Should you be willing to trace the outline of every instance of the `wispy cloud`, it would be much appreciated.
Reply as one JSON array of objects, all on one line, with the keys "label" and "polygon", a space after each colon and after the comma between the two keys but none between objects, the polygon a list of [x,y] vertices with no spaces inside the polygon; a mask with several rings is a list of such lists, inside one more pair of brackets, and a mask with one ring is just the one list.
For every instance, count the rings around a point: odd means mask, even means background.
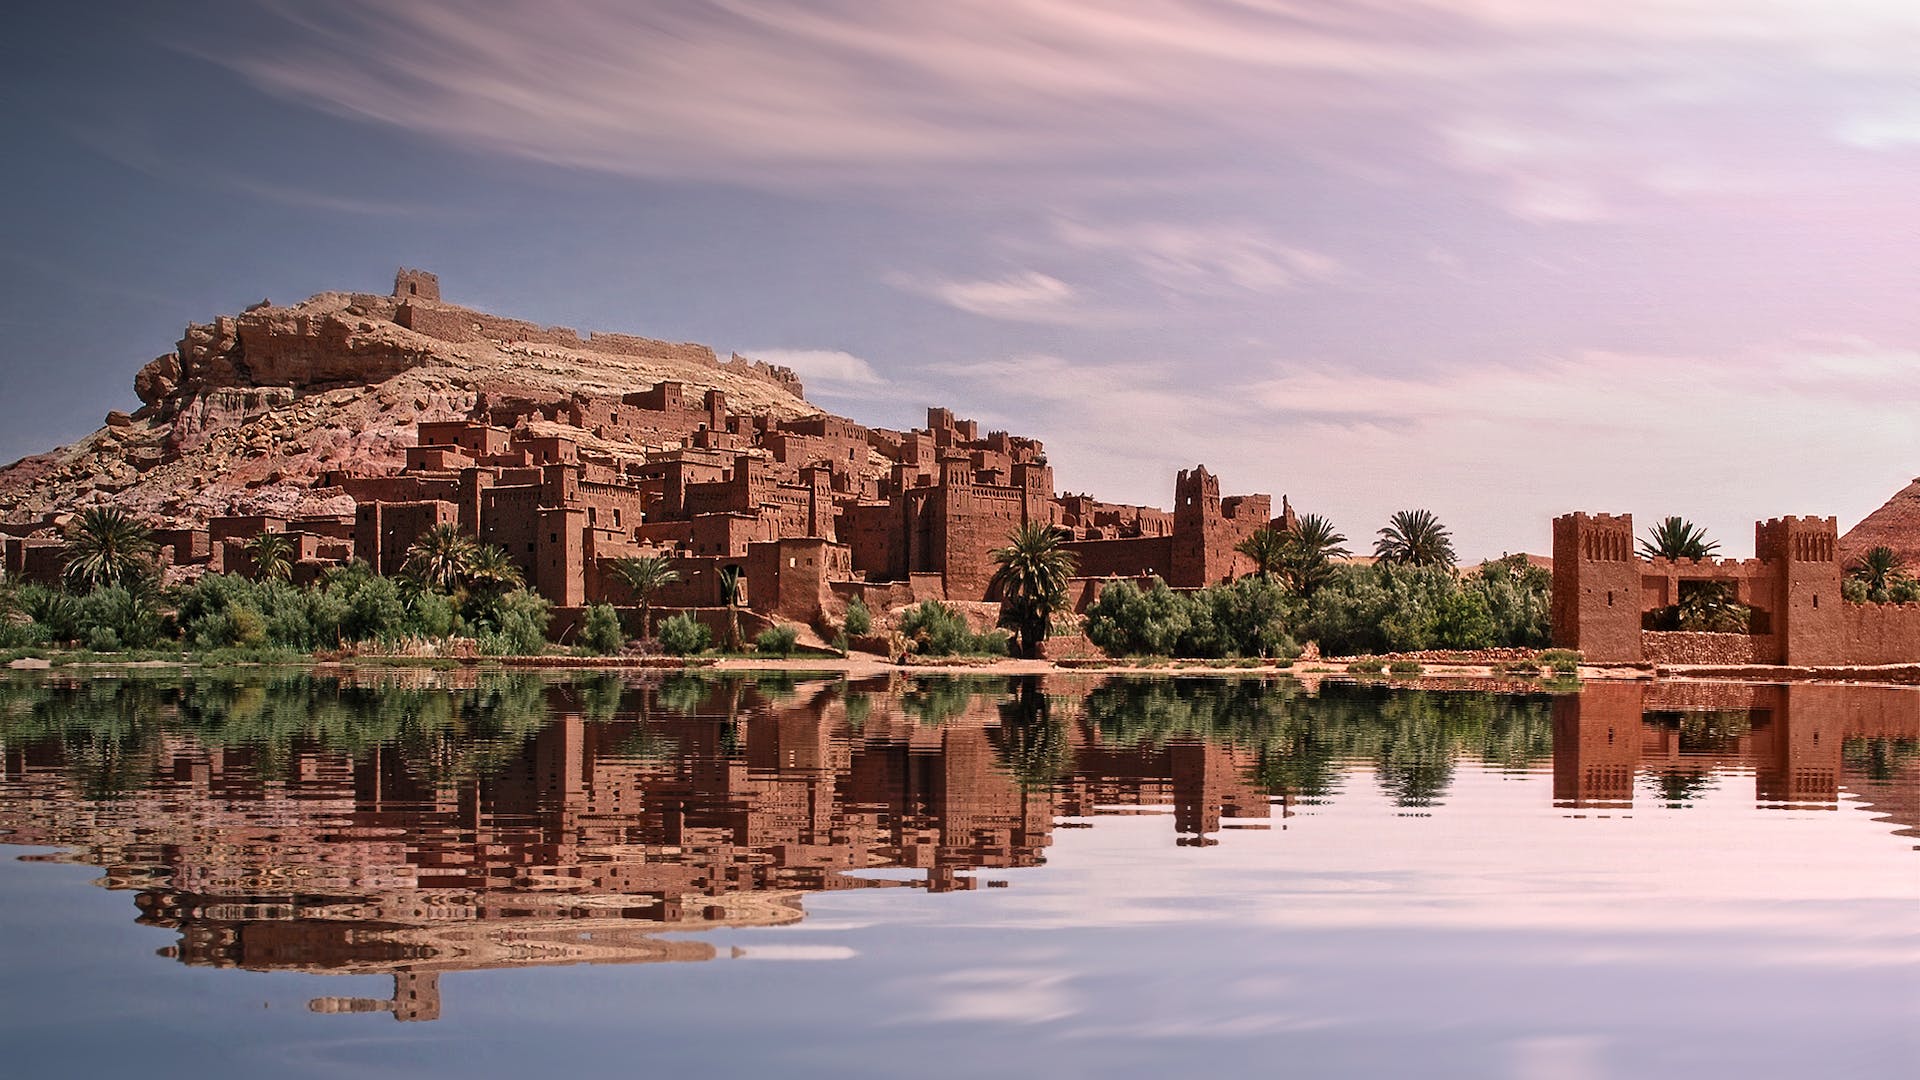
[{"label": "wispy cloud", "polygon": [[1226,289],[1268,294],[1337,280],[1345,274],[1340,262],[1327,254],[1272,240],[1262,227],[1249,223],[1195,225],[1163,221],[1103,224],[1063,219],[1053,222],[1053,240],[1073,250],[1091,253],[1128,263],[1163,288],[1181,293],[1208,293]]},{"label": "wispy cloud", "polygon": [[[1016,5],[986,0],[878,7],[841,0],[801,6],[743,0],[667,5],[561,0],[536,5],[340,0],[319,10],[280,8],[291,30],[263,48],[210,55],[277,93],[484,151],[635,176],[716,179],[771,186],[856,182],[978,186],[1011,165],[1108,171],[1116,162],[1197,182],[1218,174],[1257,175],[1269,156],[1361,162],[1378,175],[1418,176],[1436,166],[1492,179],[1517,215],[1546,222],[1589,220],[1605,211],[1600,191],[1616,167],[1644,174],[1648,159],[1695,158],[1727,175],[1775,170],[1806,179],[1809,157],[1850,145],[1909,145],[1911,57],[1920,31],[1920,7],[1895,0],[1632,0],[1599,6],[1584,0],[1412,0],[1343,7],[1307,0],[1032,0]],[[1551,166],[1531,148],[1488,143],[1489,126],[1461,130],[1462,118],[1528,129],[1536,141],[1598,133],[1589,160]],[[1727,108],[1761,109],[1786,121],[1761,134],[1724,121]]]},{"label": "wispy cloud", "polygon": [[840,391],[868,391],[887,385],[872,364],[862,358],[841,350],[771,348],[745,350],[743,354],[751,359],[792,368],[810,388],[818,384]]},{"label": "wispy cloud", "polygon": [[1048,274],[1033,270],[1025,270],[994,278],[972,279],[947,279],[895,276],[891,282],[902,290],[926,296],[958,310],[992,319],[1020,322],[1055,323],[1087,321],[1092,315],[1078,305],[1079,294],[1072,285]]}]

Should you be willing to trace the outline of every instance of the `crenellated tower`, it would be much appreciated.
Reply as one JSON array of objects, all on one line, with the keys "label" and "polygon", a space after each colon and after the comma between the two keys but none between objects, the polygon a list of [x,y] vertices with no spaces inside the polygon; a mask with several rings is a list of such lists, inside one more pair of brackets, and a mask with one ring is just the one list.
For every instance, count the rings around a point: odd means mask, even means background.
[{"label": "crenellated tower", "polygon": [[1641,630],[1641,572],[1634,550],[1632,515],[1573,513],[1556,518],[1553,524],[1553,550],[1552,635],[1555,646],[1582,651],[1587,659],[1598,662],[1639,663],[1644,657]]},{"label": "crenellated tower", "polygon": [[1773,564],[1772,629],[1780,640],[1781,662],[1791,665],[1839,663],[1847,660],[1843,629],[1842,571],[1838,556],[1838,531],[1835,517],[1786,517],[1758,522],[1755,529],[1755,553],[1762,562]]}]

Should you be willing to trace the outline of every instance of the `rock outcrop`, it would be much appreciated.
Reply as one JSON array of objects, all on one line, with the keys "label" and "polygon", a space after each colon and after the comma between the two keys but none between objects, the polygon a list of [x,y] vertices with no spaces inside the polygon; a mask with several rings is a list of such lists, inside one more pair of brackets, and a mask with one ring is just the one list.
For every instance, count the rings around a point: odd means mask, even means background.
[{"label": "rock outcrop", "polygon": [[376,476],[399,468],[420,421],[466,418],[485,400],[561,401],[576,393],[626,393],[674,379],[690,389],[722,389],[736,410],[790,417],[817,414],[791,371],[737,357],[721,362],[709,348],[620,334],[583,335],[442,303],[431,275],[403,271],[393,296],[328,292],[291,306],[256,305],[240,314],[189,326],[174,350],[142,366],[132,381],[141,409],[110,414],[104,427],[77,442],[0,468],[0,523],[26,524],[109,501],[160,522],[189,526],[223,514],[298,515],[352,513],[352,499],[319,483],[329,472]]}]

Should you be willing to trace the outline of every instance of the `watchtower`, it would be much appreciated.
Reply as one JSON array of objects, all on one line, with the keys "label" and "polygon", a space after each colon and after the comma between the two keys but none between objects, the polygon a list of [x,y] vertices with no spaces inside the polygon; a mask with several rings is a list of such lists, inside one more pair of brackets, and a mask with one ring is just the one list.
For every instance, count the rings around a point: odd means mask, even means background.
[{"label": "watchtower", "polygon": [[1591,661],[1634,663],[1643,661],[1640,567],[1634,553],[1632,515],[1572,513],[1555,519],[1553,527],[1552,637],[1556,647],[1578,649]]},{"label": "watchtower", "polygon": [[401,267],[396,273],[393,297],[403,301],[418,301],[439,302],[441,298],[440,288],[437,276],[431,272]]},{"label": "watchtower", "polygon": [[1225,541],[1218,479],[1201,464],[1192,469],[1180,471],[1177,476],[1168,584],[1176,587],[1199,588],[1216,581],[1215,568],[1218,563],[1221,577],[1225,574],[1232,552],[1217,550]]},{"label": "watchtower", "polygon": [[1779,636],[1782,662],[1791,665],[1837,663],[1846,660],[1842,626],[1842,572],[1838,557],[1838,534],[1836,518],[1784,517],[1756,523],[1756,556],[1774,569],[1771,603],[1773,632]]}]

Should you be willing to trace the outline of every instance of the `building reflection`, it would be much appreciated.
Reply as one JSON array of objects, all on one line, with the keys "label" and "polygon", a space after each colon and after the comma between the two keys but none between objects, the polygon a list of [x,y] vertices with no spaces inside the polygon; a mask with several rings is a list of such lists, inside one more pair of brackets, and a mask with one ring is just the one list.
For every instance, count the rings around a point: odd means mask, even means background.
[{"label": "building reflection", "polygon": [[312,679],[281,690],[244,685],[215,695],[127,691],[107,704],[59,697],[34,704],[31,716],[96,716],[80,726],[0,724],[0,835],[8,842],[66,849],[44,858],[100,866],[103,886],[132,891],[142,921],[178,934],[162,955],[202,966],[392,976],[390,998],[316,998],[313,1011],[437,1018],[441,972],[535,965],[723,960],[742,952],[668,932],[798,923],[806,894],[841,889],[963,890],[1006,881],[994,872],[1042,865],[1054,832],[1112,812],[1164,814],[1174,843],[1200,847],[1325,800],[1347,777],[1367,775],[1402,808],[1443,806],[1458,758],[1521,773],[1551,764],[1553,805],[1589,813],[1686,798],[1708,779],[1751,774],[1760,806],[1835,806],[1844,790],[1913,832],[1920,815],[1920,716],[1913,691],[1844,687],[1594,683],[1578,694],[1524,696],[1214,680],[804,680],[680,680],[545,685],[437,687],[360,695]]},{"label": "building reflection", "polygon": [[[1554,801],[1562,809],[1623,810],[1634,806],[1637,780],[1645,780],[1665,803],[1685,802],[1711,778],[1752,773],[1754,802],[1761,808],[1837,808],[1844,791],[1901,826],[1901,835],[1914,835],[1920,812],[1911,795],[1920,777],[1915,761],[1889,763],[1892,772],[1904,772],[1907,783],[1889,783],[1888,767],[1876,768],[1870,759],[1890,744],[1920,740],[1920,714],[1914,691],[1902,688],[1799,684],[1670,683],[1602,682],[1554,700]],[[1865,751],[1861,761],[1849,760],[1848,747]]]},{"label": "building reflection", "polygon": [[1057,817],[1120,804],[1169,806],[1180,842],[1211,843],[1225,816],[1265,816],[1267,799],[1249,783],[1245,752],[1195,738],[1150,748],[1105,746],[1085,731],[1047,720],[1043,732],[1071,764],[1052,783],[1030,784],[1010,768],[1002,693],[967,693],[935,724],[909,712],[895,692],[862,693],[855,726],[843,682],[826,679],[769,695],[738,683],[715,683],[704,696],[667,703],[655,686],[631,688],[605,718],[590,719],[566,687],[553,688],[545,702],[553,718],[494,763],[450,782],[428,755],[379,742],[357,753],[296,739],[277,762],[256,745],[217,745],[171,729],[137,748],[117,798],[93,799],[73,781],[79,746],[56,740],[6,743],[0,821],[7,842],[72,849],[49,858],[101,866],[105,887],[133,890],[142,923],[176,930],[179,939],[162,954],[196,966],[395,976],[391,999],[321,998],[311,1004],[318,1013],[389,1012],[402,1021],[437,1017],[439,972],[527,965],[699,961],[727,958],[703,939],[661,938],[662,931],[773,926],[800,921],[804,894],[837,889],[915,887],[940,892],[977,887],[976,871],[1039,866]]}]

